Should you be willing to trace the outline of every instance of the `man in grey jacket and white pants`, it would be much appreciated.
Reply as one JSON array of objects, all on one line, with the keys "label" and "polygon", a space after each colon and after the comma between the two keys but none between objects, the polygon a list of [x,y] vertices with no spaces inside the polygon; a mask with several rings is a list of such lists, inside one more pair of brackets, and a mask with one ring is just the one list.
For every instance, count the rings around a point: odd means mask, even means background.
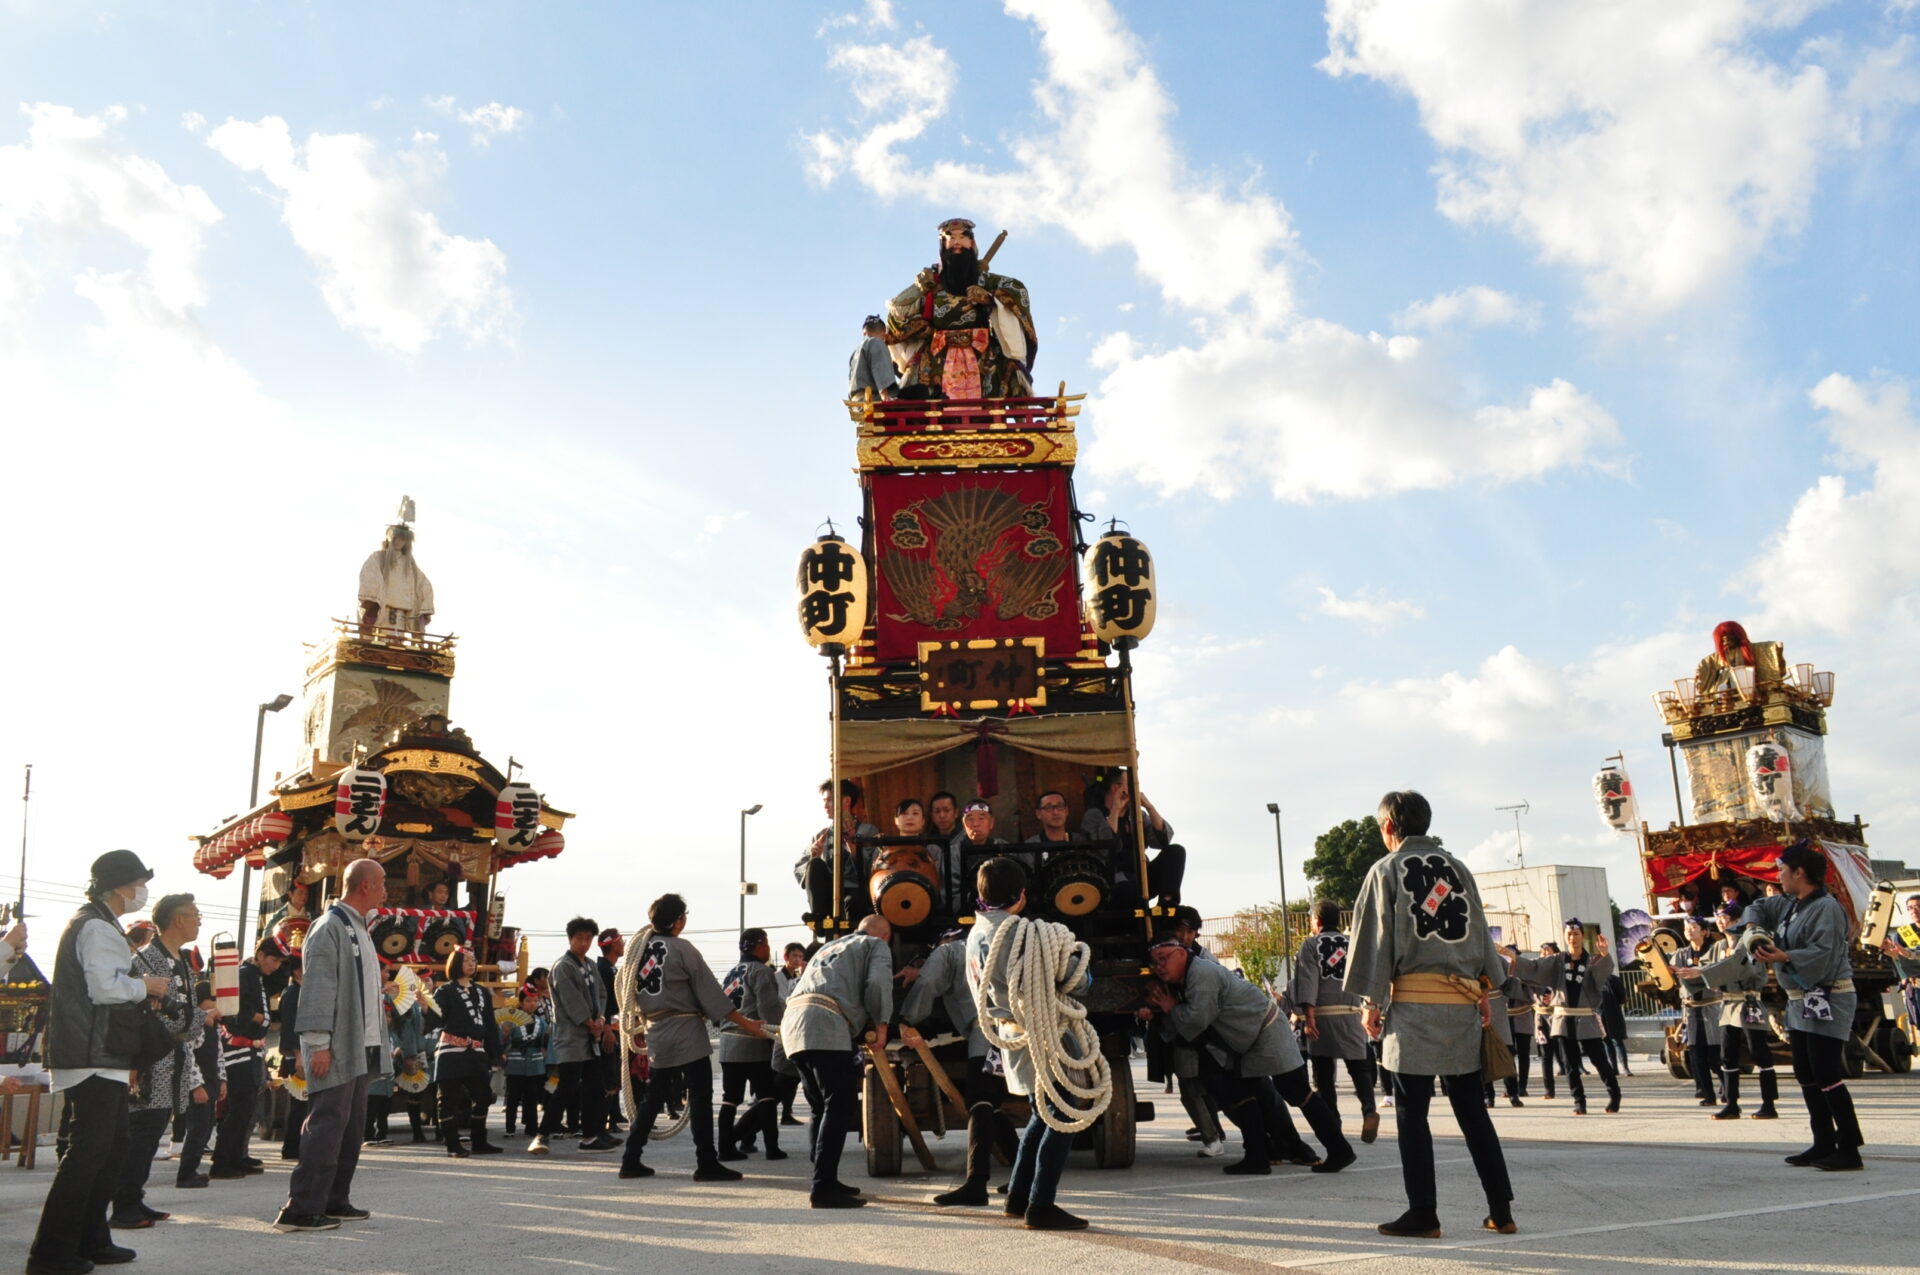
[{"label": "man in grey jacket and white pants", "polygon": [[368,1090],[372,1078],[389,1070],[379,964],[364,916],[386,899],[385,869],[373,859],[350,862],[343,875],[344,897],[311,926],[302,945],[304,976],[295,1025],[300,1035],[303,1067],[309,1086],[308,1113],[301,1135],[301,1157],[291,1176],[289,1198],[273,1225],[281,1232],[335,1229],[342,1220],[364,1220],[369,1214],[351,1204],[350,1191],[365,1125]]}]

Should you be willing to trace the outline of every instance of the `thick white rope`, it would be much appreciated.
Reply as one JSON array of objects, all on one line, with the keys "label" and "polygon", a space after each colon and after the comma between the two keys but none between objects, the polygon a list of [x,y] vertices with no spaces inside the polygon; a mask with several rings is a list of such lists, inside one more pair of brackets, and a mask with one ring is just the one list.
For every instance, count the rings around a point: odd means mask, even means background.
[{"label": "thick white rope", "polygon": [[[1112,1075],[1097,1034],[1087,1020],[1087,1008],[1067,992],[1078,987],[1090,962],[1090,950],[1063,924],[1014,916],[1002,923],[992,939],[975,995],[977,1021],[989,1044],[1007,1056],[1025,1049],[1033,1064],[1036,1091],[1031,1097],[1042,1120],[1056,1131],[1071,1134],[1090,1128],[1107,1111],[1112,1095]],[[1010,1019],[989,1013],[987,995],[996,970],[1004,969]]]},{"label": "thick white rope", "polygon": [[[615,975],[615,993],[620,1022],[619,1031],[621,1042],[621,1093],[626,1117],[630,1122],[637,1119],[639,1104],[635,1097],[631,1063],[634,1054],[633,1037],[647,1035],[646,1020],[639,1006],[638,980],[646,946],[654,932],[651,925],[641,928],[628,946],[632,956],[620,964]],[[690,1104],[683,1103],[680,1115],[663,1126],[648,1131],[649,1140],[665,1140],[678,1134],[690,1120]]]}]

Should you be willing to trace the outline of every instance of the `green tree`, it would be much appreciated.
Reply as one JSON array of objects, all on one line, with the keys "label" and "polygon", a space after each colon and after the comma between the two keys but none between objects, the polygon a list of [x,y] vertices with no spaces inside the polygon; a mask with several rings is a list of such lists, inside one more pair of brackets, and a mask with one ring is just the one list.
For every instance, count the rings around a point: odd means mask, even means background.
[{"label": "green tree", "polygon": [[1370,815],[1360,820],[1349,820],[1316,837],[1314,855],[1304,864],[1304,872],[1317,897],[1329,899],[1351,909],[1368,868],[1387,852],[1375,817]]},{"label": "green tree", "polygon": [[1283,928],[1281,910],[1276,904],[1263,905],[1236,913],[1229,927],[1220,935],[1220,955],[1234,959],[1250,980],[1271,979],[1280,983],[1289,973],[1285,959],[1296,950],[1310,931],[1306,901],[1291,901],[1287,910],[1286,924]]}]

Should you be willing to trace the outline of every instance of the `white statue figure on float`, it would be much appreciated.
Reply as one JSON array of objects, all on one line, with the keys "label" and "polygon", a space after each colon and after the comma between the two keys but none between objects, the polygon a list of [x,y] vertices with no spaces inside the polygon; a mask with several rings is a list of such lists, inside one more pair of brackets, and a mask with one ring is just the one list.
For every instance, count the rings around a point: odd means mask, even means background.
[{"label": "white statue figure on float", "polygon": [[413,556],[415,506],[410,497],[402,497],[398,521],[387,528],[381,548],[364,560],[359,579],[360,622],[363,633],[375,627],[396,630],[416,638],[423,634],[435,611],[432,584]]}]

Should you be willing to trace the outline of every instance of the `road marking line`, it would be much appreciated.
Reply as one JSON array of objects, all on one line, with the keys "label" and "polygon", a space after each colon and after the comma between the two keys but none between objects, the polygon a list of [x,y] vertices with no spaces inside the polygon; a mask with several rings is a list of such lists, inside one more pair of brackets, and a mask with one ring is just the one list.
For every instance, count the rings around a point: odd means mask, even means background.
[{"label": "road marking line", "polygon": [[1376,1252],[1315,1259],[1307,1264],[1314,1268],[1358,1261],[1377,1260],[1417,1253],[1472,1249],[1655,1228],[1716,1222],[1836,1206],[1849,1205],[1920,1196],[1920,1188],[1811,1201],[1792,1202],[1769,1207],[1656,1220],[1642,1220],[1552,1231],[1528,1231],[1510,1236],[1489,1234],[1485,1237],[1449,1243],[1404,1245]]}]

